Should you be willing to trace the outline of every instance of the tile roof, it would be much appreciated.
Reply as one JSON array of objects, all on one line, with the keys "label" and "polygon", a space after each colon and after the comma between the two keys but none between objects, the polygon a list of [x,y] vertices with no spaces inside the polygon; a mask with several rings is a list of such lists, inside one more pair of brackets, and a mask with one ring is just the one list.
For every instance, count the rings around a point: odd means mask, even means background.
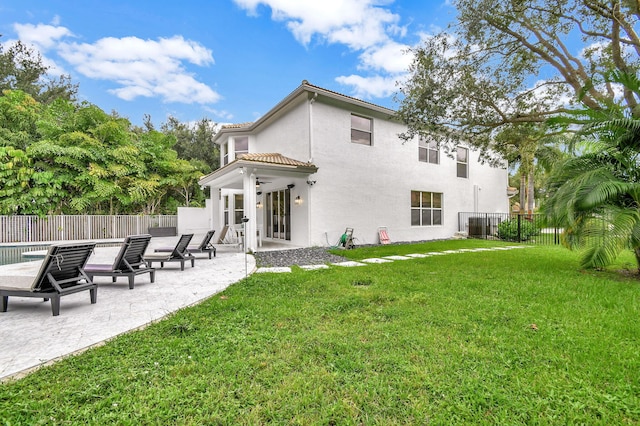
[{"label": "tile roof", "polygon": [[244,122],[246,123],[228,124],[222,125],[221,129],[234,129],[239,128],[248,127],[254,123],[252,122]]},{"label": "tile roof", "polygon": [[306,167],[314,165],[312,163],[299,161],[285,156],[279,153],[249,153],[247,154],[243,154],[238,157],[239,160],[241,160],[279,165],[298,166]]}]

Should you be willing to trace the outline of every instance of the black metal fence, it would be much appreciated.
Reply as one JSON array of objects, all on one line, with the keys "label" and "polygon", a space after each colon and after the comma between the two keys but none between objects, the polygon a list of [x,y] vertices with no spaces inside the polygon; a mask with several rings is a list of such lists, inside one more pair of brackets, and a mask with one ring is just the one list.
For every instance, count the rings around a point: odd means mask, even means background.
[{"label": "black metal fence", "polygon": [[561,244],[562,229],[548,225],[545,216],[540,214],[483,213],[458,212],[458,231],[466,233],[469,238],[490,239],[509,241],[533,244]]}]

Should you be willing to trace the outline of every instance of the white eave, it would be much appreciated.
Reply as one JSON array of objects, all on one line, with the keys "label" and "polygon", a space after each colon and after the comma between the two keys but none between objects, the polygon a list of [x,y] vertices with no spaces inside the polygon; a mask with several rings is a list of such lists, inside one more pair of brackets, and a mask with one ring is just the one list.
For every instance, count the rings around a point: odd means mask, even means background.
[{"label": "white eave", "polygon": [[214,143],[224,135],[231,133],[251,133],[260,126],[282,110],[293,104],[298,97],[306,93],[311,94],[315,94],[341,102],[350,104],[362,109],[366,109],[373,112],[383,115],[391,119],[396,115],[397,111],[371,103],[310,84],[307,80],[303,80],[302,84],[255,122],[229,125],[223,126],[219,132],[212,138]]},{"label": "white eave", "polygon": [[258,171],[261,173],[272,173],[281,176],[296,176],[313,174],[317,172],[318,168],[313,164],[308,162],[304,162],[286,157],[278,153],[254,153],[250,154],[245,154],[221,168],[203,177],[199,181],[199,185],[202,186],[210,185],[214,181],[218,184],[222,184],[238,180],[241,172],[247,170],[251,173]]}]

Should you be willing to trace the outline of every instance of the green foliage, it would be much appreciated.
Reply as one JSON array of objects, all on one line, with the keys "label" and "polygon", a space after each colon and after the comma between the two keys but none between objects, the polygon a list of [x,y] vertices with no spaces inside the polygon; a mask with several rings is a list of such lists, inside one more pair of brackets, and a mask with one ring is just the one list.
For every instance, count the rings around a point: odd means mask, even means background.
[{"label": "green foliage", "polygon": [[[459,143],[469,143],[481,149],[486,157],[495,157],[494,135],[505,127],[527,124],[545,124],[549,119],[560,117],[573,123],[580,120],[571,113],[585,107],[595,111],[616,107],[630,116],[640,116],[637,97],[628,89],[616,90],[630,85],[640,69],[640,37],[637,32],[638,12],[636,3],[619,1],[535,0],[524,2],[520,0],[455,0],[451,3],[457,10],[456,20],[440,33],[425,39],[422,45],[413,50],[415,60],[410,69],[411,77],[401,85],[399,116],[410,128],[404,137],[411,140],[417,134],[435,140],[449,149]],[[567,38],[584,43],[582,53],[578,55],[566,48]]]},{"label": "green foliage", "polygon": [[[554,221],[565,228],[566,245],[574,249],[583,249],[583,266],[601,268],[609,264],[622,252],[630,248],[635,250],[638,266],[640,270],[640,120],[631,118],[620,118],[621,111],[615,109],[610,111],[611,119],[593,119],[578,135],[582,149],[579,155],[570,158],[558,165],[550,181],[547,211]],[[632,88],[635,95],[639,95],[638,87]]]},{"label": "green foliage", "polygon": [[[527,241],[541,232],[534,222],[528,220],[524,217],[521,217],[519,221],[518,218],[514,218],[503,221],[498,225],[498,237],[503,240],[508,241]],[[520,222],[520,227],[518,226],[518,222]]]},{"label": "green foliage", "polygon": [[175,149],[180,157],[189,160],[198,160],[207,165],[208,169],[204,170],[205,174],[219,167],[219,147],[212,142],[216,132],[216,124],[208,119],[203,119],[193,124],[182,123],[173,117],[169,117],[168,121],[162,125],[162,129],[163,133],[174,136],[176,140]]},{"label": "green foliage", "polygon": [[[0,97],[0,126],[5,134],[13,133],[20,135],[27,143],[35,137],[36,123],[41,110],[41,105],[26,93],[19,91],[5,90]],[[18,148],[25,148],[26,144],[22,145],[13,145]]]},{"label": "green foliage", "polygon": [[2,187],[0,191],[0,214],[98,214],[175,212],[178,205],[203,204],[205,196],[196,181],[218,164],[218,152],[212,141],[216,125],[205,118],[192,127],[172,118],[161,132],[154,130],[148,119],[146,130],[133,127],[127,119],[106,113],[98,107],[87,102],[77,103],[74,99],[76,89],[65,76],[55,80],[48,79],[47,70],[38,54],[19,42],[6,49],[0,44],[0,150]]},{"label": "green foliage", "polygon": [[21,91],[13,91],[0,98],[0,147],[6,147],[0,154],[7,162],[1,171],[7,183],[0,193],[0,210],[6,214],[61,214],[93,213],[100,214],[133,213],[174,213],[178,205],[203,204],[204,196],[196,181],[210,169],[202,161],[181,159],[173,148],[176,143],[175,135],[152,130],[135,132],[128,120],[106,114],[96,106],[86,103],[78,105],[61,99],[43,106]]},{"label": "green foliage", "polygon": [[49,67],[44,65],[40,54],[20,41],[17,41],[7,47],[0,44],[0,93],[6,90],[17,90],[27,94],[39,102],[45,104],[61,99],[74,101],[79,87],[72,83],[69,76],[61,76],[57,78],[52,78],[47,74]]}]

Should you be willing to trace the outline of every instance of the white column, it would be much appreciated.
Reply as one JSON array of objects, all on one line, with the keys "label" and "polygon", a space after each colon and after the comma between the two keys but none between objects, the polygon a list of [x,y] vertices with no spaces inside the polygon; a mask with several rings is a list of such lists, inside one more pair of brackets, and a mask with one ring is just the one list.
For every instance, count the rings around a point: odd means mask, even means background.
[{"label": "white column", "polygon": [[257,247],[257,235],[256,194],[256,178],[255,171],[250,172],[246,170],[243,176],[243,202],[244,216],[250,220],[245,225],[245,237],[246,245],[245,250],[255,252]]}]

